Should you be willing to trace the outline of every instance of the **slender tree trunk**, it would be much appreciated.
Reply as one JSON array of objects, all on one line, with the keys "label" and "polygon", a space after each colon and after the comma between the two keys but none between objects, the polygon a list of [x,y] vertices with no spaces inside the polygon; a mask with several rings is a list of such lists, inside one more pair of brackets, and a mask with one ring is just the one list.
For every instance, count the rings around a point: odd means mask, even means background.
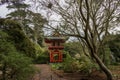
[{"label": "slender tree trunk", "polygon": [[113,80],[112,74],[110,70],[106,67],[102,61],[96,54],[97,53],[93,53],[93,57],[96,61],[102,70],[103,70],[107,77],[107,80]]}]

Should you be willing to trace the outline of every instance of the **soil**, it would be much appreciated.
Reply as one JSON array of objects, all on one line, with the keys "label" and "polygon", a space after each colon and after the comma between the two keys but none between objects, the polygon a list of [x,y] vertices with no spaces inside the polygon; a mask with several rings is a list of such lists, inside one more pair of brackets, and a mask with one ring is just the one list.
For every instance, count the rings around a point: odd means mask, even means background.
[{"label": "soil", "polygon": [[49,65],[45,64],[38,64],[34,66],[38,69],[32,80],[68,80],[66,79],[65,79],[61,77],[54,73],[54,71],[52,71],[51,67]]},{"label": "soil", "polygon": [[[36,64],[35,66],[37,70],[36,74],[33,76],[34,77],[30,79],[33,80],[106,80],[106,78],[105,74],[99,71],[93,71],[90,75],[86,75],[82,73],[64,73],[64,71],[60,70],[55,70],[51,69],[50,65],[46,64]],[[120,78],[116,78],[113,80],[120,80]],[[120,74],[120,71],[118,71],[117,74]],[[115,74],[115,71],[114,72]]]}]

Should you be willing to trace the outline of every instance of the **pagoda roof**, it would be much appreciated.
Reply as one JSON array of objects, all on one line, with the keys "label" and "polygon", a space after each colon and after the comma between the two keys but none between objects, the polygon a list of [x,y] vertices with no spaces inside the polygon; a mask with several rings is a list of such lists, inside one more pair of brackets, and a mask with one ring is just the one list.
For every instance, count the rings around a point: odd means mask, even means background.
[{"label": "pagoda roof", "polygon": [[46,43],[50,43],[56,41],[58,41],[64,43],[65,42],[65,38],[63,37],[46,37],[45,40]]},{"label": "pagoda roof", "polygon": [[46,39],[53,40],[65,40],[65,38],[63,37],[46,37]]}]

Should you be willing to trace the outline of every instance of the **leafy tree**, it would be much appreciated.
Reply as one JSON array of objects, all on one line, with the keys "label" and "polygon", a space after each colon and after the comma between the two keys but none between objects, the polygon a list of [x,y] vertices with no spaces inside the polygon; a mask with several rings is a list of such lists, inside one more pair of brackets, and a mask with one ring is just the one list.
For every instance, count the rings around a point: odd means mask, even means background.
[{"label": "leafy tree", "polygon": [[32,28],[33,27],[32,31],[31,35],[32,33],[31,37],[33,38],[31,38],[33,41],[34,42],[37,44],[40,44],[38,45],[43,46],[43,45],[44,31],[43,33],[44,23],[45,25],[48,21],[44,18],[43,17],[42,15],[38,13],[30,12],[29,14],[29,18],[31,21],[32,26],[33,24]]},{"label": "leafy tree", "polygon": [[25,54],[26,55],[30,57],[34,57],[33,58],[36,56],[35,51],[36,53],[34,43],[32,43],[29,39],[24,33],[21,28],[20,24],[16,21],[7,19],[0,19],[0,29],[1,29],[9,35],[8,40],[9,41],[11,42],[12,40],[12,42],[15,46],[17,50],[18,51]]},{"label": "leafy tree", "polygon": [[14,20],[16,20],[20,23],[21,27],[26,35],[27,32],[25,31],[31,29],[28,27],[28,23],[31,21],[25,17],[28,15],[29,10],[27,9],[31,6],[22,2],[15,2],[17,3],[13,3],[7,6],[7,8],[11,10],[12,9],[14,9],[14,11],[8,14],[7,17],[8,18]]},{"label": "leafy tree", "polygon": [[8,6],[7,8],[9,9],[13,9],[16,10],[7,15],[7,18],[14,20],[17,20],[21,25],[21,27],[26,35],[29,36],[30,39],[37,44],[41,44],[39,45],[43,46],[42,42],[43,44],[43,37],[44,33],[43,35],[43,30],[44,24],[48,21],[42,17],[40,13],[35,13],[30,10],[29,9],[30,5],[26,4],[22,2],[17,2],[15,5],[14,3]]},{"label": "leafy tree", "polygon": [[[61,4],[62,2],[58,0],[42,0],[40,1],[39,1],[41,6],[39,6],[40,8],[43,7],[48,10],[49,14],[51,11],[51,15],[53,13],[55,13],[61,16],[61,19],[60,26],[57,27],[58,30],[64,35],[73,36],[78,38],[83,47],[85,46],[85,47],[89,53],[89,54],[93,59],[94,60],[98,63],[99,67],[103,70],[107,77],[107,80],[113,80],[112,78],[112,74],[110,70],[106,67],[100,58],[99,55],[100,50],[101,46],[104,46],[104,42],[107,36],[108,34],[109,36],[109,30],[114,27],[111,26],[114,26],[120,22],[116,21],[119,19],[120,12],[119,9],[120,5],[120,0],[84,0],[64,0],[64,4]],[[51,25],[50,27],[53,29],[57,29]]]},{"label": "leafy tree", "polygon": [[11,42],[8,42],[7,38],[10,36],[8,35],[4,32],[0,30],[0,37],[1,35],[0,41],[0,45],[1,43],[0,48],[0,71],[2,71],[2,78],[0,79],[5,80],[17,80],[15,79],[20,80],[24,80],[28,79],[28,75],[29,77],[32,73],[33,75],[34,70],[32,66],[31,65],[32,62],[30,58],[25,56],[26,55],[21,54],[17,52],[14,46]]}]

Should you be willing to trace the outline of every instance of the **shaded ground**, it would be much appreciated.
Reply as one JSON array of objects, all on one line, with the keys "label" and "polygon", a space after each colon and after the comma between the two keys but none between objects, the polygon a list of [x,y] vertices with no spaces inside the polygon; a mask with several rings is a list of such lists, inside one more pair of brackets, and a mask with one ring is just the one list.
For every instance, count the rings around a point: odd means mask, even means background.
[{"label": "shaded ground", "polygon": [[67,80],[65,79],[64,79],[60,76],[59,76],[52,71],[50,66],[46,64],[41,64],[39,65],[35,65],[35,66],[38,70],[36,74],[35,75],[32,80]]},{"label": "shaded ground", "polygon": [[114,78],[114,80],[120,80],[120,66],[111,66],[110,68],[113,74]]},{"label": "shaded ground", "polygon": [[[35,65],[36,69],[38,69],[36,73],[32,79],[30,80],[106,80],[106,78],[104,74],[98,71],[95,71],[88,76],[81,73],[65,73],[62,71],[56,70],[52,70],[50,66],[46,64],[39,64]],[[113,69],[112,71],[114,75],[115,79],[114,77],[114,80],[120,80],[120,75],[119,77],[120,71],[120,67],[117,67],[117,69],[117,71],[114,70],[114,68],[116,68],[116,67],[115,67],[111,69]],[[119,75],[116,75],[117,74]]]}]

